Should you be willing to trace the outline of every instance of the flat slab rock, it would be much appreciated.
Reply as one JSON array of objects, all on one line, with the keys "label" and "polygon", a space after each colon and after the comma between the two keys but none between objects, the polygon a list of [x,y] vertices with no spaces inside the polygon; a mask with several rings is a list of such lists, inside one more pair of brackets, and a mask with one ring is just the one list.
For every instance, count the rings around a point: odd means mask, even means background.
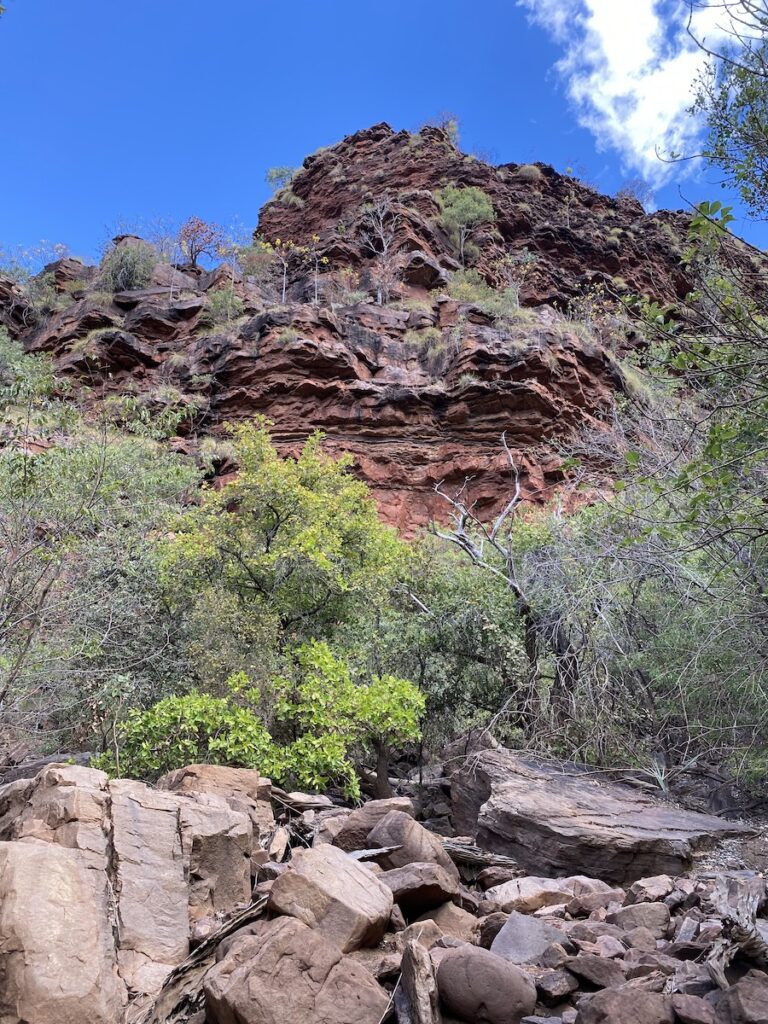
[{"label": "flat slab rock", "polygon": [[659,873],[680,874],[689,866],[693,852],[734,836],[750,834],[746,826],[678,808],[620,784],[596,781],[577,766],[564,764],[554,767],[500,748],[470,753],[452,775],[453,820],[457,833],[474,835],[480,847],[516,858],[521,866],[540,874],[581,873],[620,883]]}]

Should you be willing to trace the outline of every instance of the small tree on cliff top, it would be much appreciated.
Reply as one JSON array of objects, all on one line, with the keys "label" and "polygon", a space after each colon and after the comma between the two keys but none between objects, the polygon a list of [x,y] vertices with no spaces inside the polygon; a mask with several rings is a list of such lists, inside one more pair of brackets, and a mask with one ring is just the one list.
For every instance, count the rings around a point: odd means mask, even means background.
[{"label": "small tree on cliff top", "polygon": [[215,257],[226,244],[226,238],[224,230],[217,224],[204,221],[198,217],[192,216],[184,223],[179,231],[178,240],[179,249],[192,266],[197,266],[197,262],[201,256]]},{"label": "small tree on cliff top", "polygon": [[450,184],[442,190],[438,197],[442,208],[440,219],[441,224],[449,233],[457,244],[460,261],[464,266],[466,242],[475,228],[484,223],[489,223],[495,220],[494,209],[487,195],[480,189],[476,187],[459,188]]}]

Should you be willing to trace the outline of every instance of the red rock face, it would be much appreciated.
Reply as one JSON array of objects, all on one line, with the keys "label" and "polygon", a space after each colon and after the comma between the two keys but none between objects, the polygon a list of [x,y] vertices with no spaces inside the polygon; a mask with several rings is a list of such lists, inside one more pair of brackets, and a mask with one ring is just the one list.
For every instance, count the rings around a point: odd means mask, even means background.
[{"label": "red rock face", "polygon": [[[272,421],[277,444],[292,453],[314,429],[326,432],[328,451],[352,453],[358,474],[369,483],[386,519],[408,533],[447,511],[434,487],[456,490],[466,482],[481,514],[490,516],[504,505],[512,481],[500,440],[504,433],[521,475],[524,494],[536,503],[550,499],[566,479],[558,446],[583,431],[603,430],[624,380],[618,363],[591,331],[556,312],[596,281],[613,294],[628,288],[670,302],[688,289],[677,255],[685,225],[681,214],[645,215],[638,203],[608,199],[542,165],[493,167],[456,152],[440,129],[426,129],[414,136],[379,124],[308,160],[290,187],[295,198],[274,199],[262,211],[259,230],[263,238],[307,244],[316,236],[327,259],[314,303],[315,277],[306,271],[290,278],[287,304],[281,305],[252,279],[235,281],[244,314],[227,326],[212,328],[205,309],[212,290],[222,287],[222,273],[158,265],[151,287],[110,297],[100,290],[97,271],[63,263],[46,268],[60,290],[75,277],[84,284],[69,306],[39,325],[31,324],[18,291],[0,281],[0,317],[31,351],[53,352],[58,370],[88,385],[87,402],[129,393],[160,411],[171,393],[190,414],[179,428],[192,451],[200,434],[220,432],[223,423],[263,415]],[[478,306],[449,299],[445,284],[458,266],[454,244],[438,224],[439,208],[433,193],[448,183],[481,187],[493,203],[497,223],[475,233],[473,263],[489,282],[500,282],[499,258],[526,250],[536,257],[520,286],[523,309],[498,317]],[[385,192],[396,205],[398,219],[395,248],[402,279],[388,304],[377,305],[365,281],[372,259],[360,237],[361,207]],[[341,295],[337,281],[346,267],[360,274],[365,299]],[[632,346],[632,336],[612,337],[613,348]]]},{"label": "red rock face", "polygon": [[648,217],[638,201],[611,199],[543,164],[529,165],[507,164],[495,167],[458,151],[439,128],[425,128],[416,135],[381,124],[343,139],[341,143],[308,157],[289,189],[296,199],[277,198],[263,207],[258,232],[266,239],[282,238],[305,244],[319,234],[333,260],[352,265],[365,263],[357,233],[361,206],[386,192],[396,198],[405,222],[398,242],[404,250],[420,252],[444,267],[457,268],[456,251],[446,232],[435,223],[440,209],[434,193],[446,185],[479,187],[492,201],[497,222],[472,237],[480,252],[475,265],[491,281],[496,273],[495,263],[506,254],[525,249],[537,256],[536,265],[525,281],[521,296],[524,303],[562,305],[592,282],[624,282],[630,292],[649,295],[667,303],[683,297],[691,287],[681,270],[679,255],[687,227],[686,215],[664,211]]}]

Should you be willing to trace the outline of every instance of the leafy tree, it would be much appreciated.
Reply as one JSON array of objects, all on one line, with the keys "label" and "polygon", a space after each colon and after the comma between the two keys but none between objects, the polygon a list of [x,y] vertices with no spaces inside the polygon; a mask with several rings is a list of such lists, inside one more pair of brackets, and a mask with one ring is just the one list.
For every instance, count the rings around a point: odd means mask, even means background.
[{"label": "leafy tree", "polygon": [[477,187],[458,187],[450,185],[442,189],[438,197],[441,207],[440,223],[455,240],[458,248],[460,261],[464,265],[466,244],[473,231],[482,224],[493,222],[495,218],[493,206],[487,195]]},{"label": "leafy tree", "polygon": [[720,4],[720,24],[731,26],[731,35],[717,51],[709,47],[705,38],[695,40],[710,58],[699,80],[693,113],[705,113],[709,135],[703,153],[707,161],[724,172],[724,186],[737,186],[745,203],[755,216],[764,216],[768,210],[768,12],[762,0],[724,0]]},{"label": "leafy tree", "polygon": [[[240,611],[239,622],[247,625],[246,632],[271,637],[264,649],[280,652],[303,640],[328,636],[353,610],[390,586],[404,557],[404,547],[391,530],[381,524],[365,485],[350,476],[350,458],[335,460],[323,453],[321,434],[312,435],[297,458],[280,459],[263,420],[234,427],[231,434],[233,454],[240,469],[237,477],[221,489],[204,491],[201,504],[178,519],[173,539],[165,545],[165,576],[168,592],[181,615],[193,616],[199,606],[230,608],[231,600]],[[268,655],[244,649],[241,667],[258,681],[271,671]],[[220,642],[229,645],[234,638],[225,635]]]},{"label": "leafy tree", "polygon": [[221,254],[221,250],[226,244],[226,236],[224,230],[217,224],[205,221],[193,215],[180,228],[177,241],[179,249],[187,261],[195,268],[201,256],[214,257]]},{"label": "leafy tree", "polygon": [[359,787],[349,756],[349,750],[356,745],[375,751],[378,796],[391,795],[388,778],[389,752],[392,745],[416,741],[420,734],[419,719],[424,709],[424,697],[412,683],[390,675],[374,676],[367,685],[353,683],[347,663],[333,654],[325,642],[310,642],[296,651],[295,677],[281,677],[276,682],[276,717],[298,737],[286,749],[286,766],[298,778],[309,779],[316,789],[330,778],[341,778],[347,791],[357,795]]},{"label": "leafy tree", "polygon": [[[84,424],[72,408],[54,396],[59,387],[46,359],[22,354],[17,347],[5,342],[0,358],[2,390],[9,441],[0,451],[0,530],[4,551],[0,579],[0,741],[37,743],[42,736],[54,743],[67,736],[81,742],[103,742],[117,714],[133,703],[157,697],[177,672],[173,623],[165,616],[156,578],[153,534],[170,508],[177,509],[198,475],[183,459],[164,453],[147,441],[108,435]],[[51,433],[56,440],[41,443],[42,431]]]}]

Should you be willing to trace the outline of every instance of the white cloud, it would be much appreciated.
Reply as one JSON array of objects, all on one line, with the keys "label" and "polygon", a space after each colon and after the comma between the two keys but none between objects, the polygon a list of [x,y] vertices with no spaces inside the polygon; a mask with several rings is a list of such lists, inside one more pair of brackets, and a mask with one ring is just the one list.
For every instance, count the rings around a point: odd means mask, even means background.
[{"label": "white cloud", "polygon": [[[611,148],[619,153],[624,165],[658,187],[681,169],[660,160],[656,153],[695,153],[701,133],[701,123],[687,112],[693,101],[693,84],[706,59],[686,30],[689,8],[683,0],[518,0],[533,22],[544,28],[566,52],[555,68],[563,78],[579,124],[593,133],[600,149]],[[692,28],[699,39],[705,35],[708,43],[715,45],[726,37],[721,0],[715,6],[695,10]]]}]

